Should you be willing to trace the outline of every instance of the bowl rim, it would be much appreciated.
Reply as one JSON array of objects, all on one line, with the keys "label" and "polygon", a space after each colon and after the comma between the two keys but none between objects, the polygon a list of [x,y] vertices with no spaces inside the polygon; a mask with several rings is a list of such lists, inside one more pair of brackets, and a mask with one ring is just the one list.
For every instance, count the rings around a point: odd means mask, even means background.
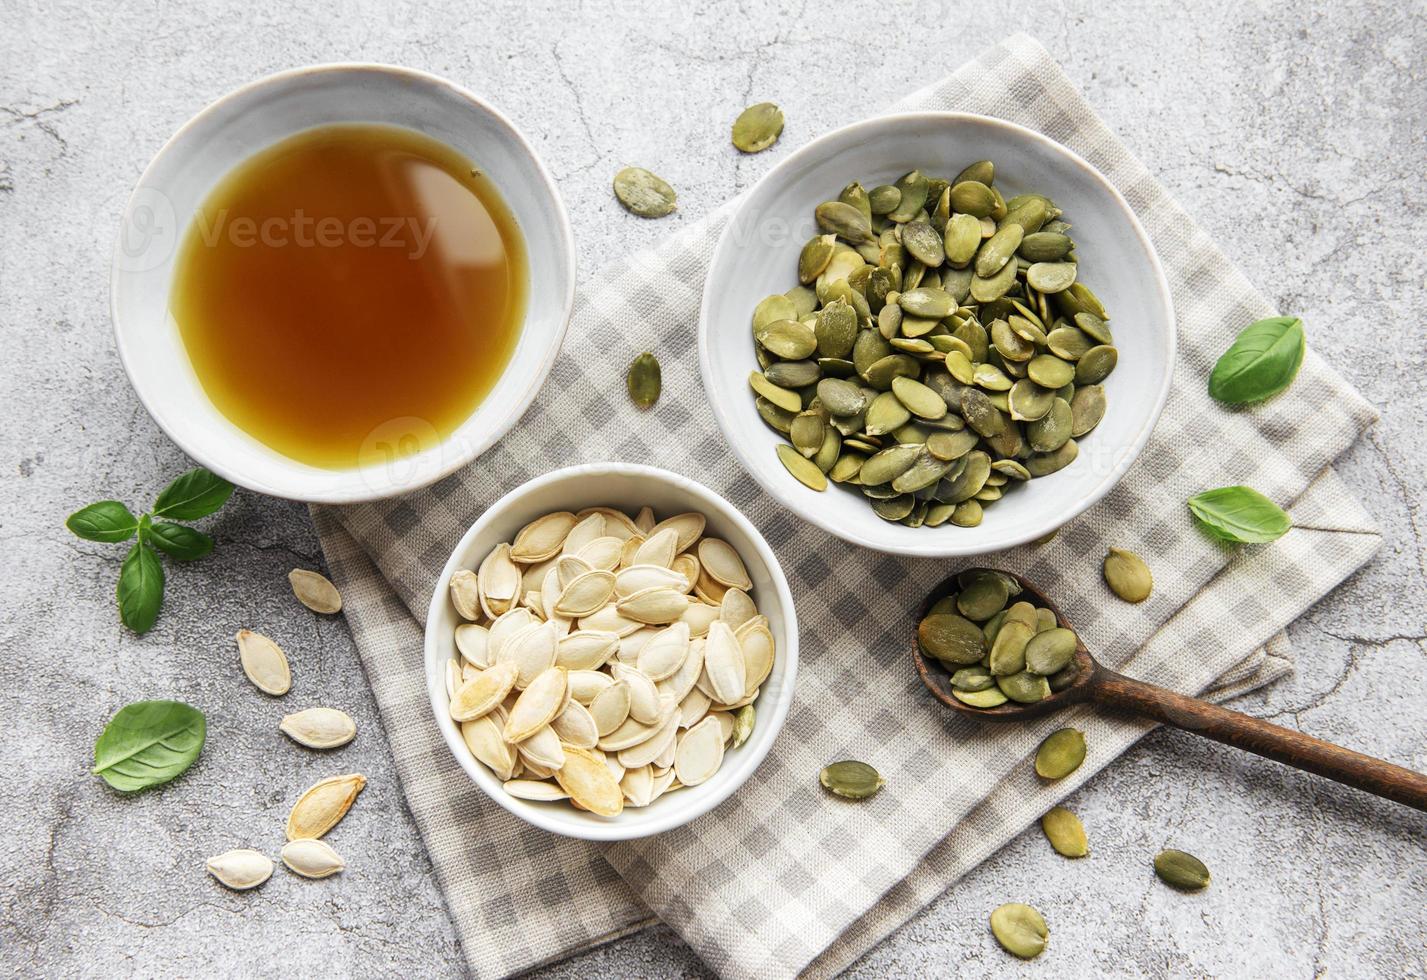
[{"label": "bowl rim", "polygon": [[[614,841],[644,838],[684,826],[718,806],[739,790],[760,766],[776,742],[791,707],[798,667],[798,624],[794,600],[780,561],[762,534],[740,510],[704,484],[674,472],[643,464],[608,461],[570,465],[538,476],[515,487],[486,508],[453,549],[434,586],[424,629],[422,668],[435,723],[457,763],[488,798],[528,824],[562,836],[595,841]],[[715,511],[746,534],[767,571],[785,623],[779,652],[783,680],[776,699],[759,698],[756,734],[742,747],[749,750],[743,775],[710,792],[700,794],[701,786],[688,789],[690,805],[660,816],[637,822],[617,817],[603,823],[574,824],[547,810],[503,792],[501,782],[469,753],[445,706],[445,679],[435,667],[441,653],[436,625],[448,597],[448,583],[453,572],[463,566],[457,558],[516,501],[525,494],[551,485],[608,475],[633,476],[660,482],[692,497],[702,512]]]},{"label": "bowl rim", "polygon": [[[517,126],[494,105],[458,83],[429,71],[379,62],[347,61],[298,66],[254,79],[217,97],[188,119],[160,146],[134,185],[121,212],[110,264],[109,313],[119,359],[138,399],[158,427],[192,459],[236,485],[271,496],[320,504],[350,504],[393,498],[428,486],[478,458],[521,419],[541,388],[563,346],[573,312],[577,263],[572,227],[563,198],[549,169]],[[424,452],[437,454],[438,464],[413,478],[398,481],[360,477],[363,467],[327,471],[332,479],[318,488],[301,490],[227,466],[222,460],[212,457],[206,446],[178,438],[159,399],[136,383],[132,363],[141,353],[127,345],[119,308],[119,285],[126,272],[123,266],[123,234],[156,168],[195,127],[225,108],[266,88],[282,86],[314,76],[343,73],[374,76],[448,92],[487,116],[533,164],[533,183],[553,204],[557,219],[554,231],[567,282],[558,325],[523,393],[512,399],[506,412],[476,438],[456,440],[450,435]],[[447,456],[447,451],[458,445],[466,448]],[[484,407],[484,400],[472,414]]]},{"label": "bowl rim", "polygon": [[[724,437],[746,472],[785,509],[846,541],[883,553],[915,557],[962,558],[995,553],[1033,541],[1069,522],[1106,496],[1139,458],[1162,413],[1170,391],[1177,355],[1177,327],[1169,285],[1163,266],[1147,232],[1122,194],[1101,172],[1073,150],[1046,135],[1013,122],[976,113],[932,110],[893,113],[849,124],[814,139],[774,166],[748,190],[731,212],[710,259],[699,312],[698,347],[700,374],[711,408]],[[716,395],[709,338],[712,303],[717,289],[713,272],[724,260],[726,251],[736,249],[735,234],[741,216],[762,187],[783,180],[843,142],[855,140],[871,131],[915,123],[971,124],[999,129],[1040,147],[1076,167],[1108,194],[1150,260],[1153,285],[1169,327],[1164,377],[1151,408],[1131,445],[1095,488],[1066,511],[1049,520],[1013,533],[993,546],[957,544],[954,537],[930,534],[926,543],[903,544],[862,532],[858,525],[836,522],[816,512],[806,512],[795,505],[788,492],[799,485],[789,473],[786,481],[765,478],[748,445],[734,437],[732,418]]]}]

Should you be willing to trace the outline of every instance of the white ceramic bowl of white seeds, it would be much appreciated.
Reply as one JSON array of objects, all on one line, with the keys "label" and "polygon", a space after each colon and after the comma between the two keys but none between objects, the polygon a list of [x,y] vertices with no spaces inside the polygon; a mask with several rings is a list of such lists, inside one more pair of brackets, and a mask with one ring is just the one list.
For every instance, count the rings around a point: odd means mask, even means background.
[{"label": "white ceramic bowl of white seeds", "polygon": [[[529,481],[490,506],[456,546],[436,585],[427,620],[424,659],[435,721],[458,763],[494,802],[541,829],[586,840],[622,840],[649,836],[686,824],[723,802],[746,781],[770,750],[789,710],[797,664],[797,623],[786,579],[767,542],[742,514],[703,485],[665,470],[636,464],[604,463],[568,467]],[[706,649],[734,672],[698,668]],[[643,734],[641,713],[658,734],[620,748]],[[544,692],[564,686],[557,711]],[[617,608],[650,622],[618,622]],[[696,784],[681,785],[680,770]],[[547,650],[554,633],[555,661]],[[743,697],[731,697],[741,682]]]}]

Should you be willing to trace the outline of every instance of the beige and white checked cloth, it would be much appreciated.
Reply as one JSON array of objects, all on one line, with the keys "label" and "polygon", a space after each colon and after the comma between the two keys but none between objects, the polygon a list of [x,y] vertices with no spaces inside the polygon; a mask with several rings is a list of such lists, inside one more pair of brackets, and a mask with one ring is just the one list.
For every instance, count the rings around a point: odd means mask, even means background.
[{"label": "beige and white checked cloth", "polygon": [[[983,727],[939,709],[915,677],[905,644],[913,604],[950,570],[947,563],[887,556],[842,543],[780,508],[737,466],[710,417],[698,375],[694,335],[705,269],[730,207],[660,245],[586,278],[554,373],[519,426],[475,465],[405,499],[313,513],[408,796],[474,974],[491,977],[521,971],[663,919],[718,973],[732,977],[826,975],[842,969],[1141,736],[1148,727],[1082,710],[1016,729]],[[802,626],[800,674],[787,725],[764,763],[738,795],[691,825],[651,839],[607,845],[565,840],[531,828],[486,799],[457,766],[433,723],[423,674],[421,624],[437,576],[459,536],[505,491],[560,464],[610,460],[656,461],[720,491],[762,530],[787,571]],[[1376,417],[1371,407],[1311,351],[1289,392],[1251,411],[1228,411],[1207,398],[1206,373],[1240,328],[1274,311],[1099,120],[1036,41],[1017,35],[896,108],[972,111],[1039,129],[1083,156],[1121,191],[1151,235],[1174,293],[1180,358],[1167,408],[1143,455],[1112,494],[1041,547],[1007,551],[995,560],[1043,584],[1103,661],[1134,676],[1187,692],[1238,693],[1289,670],[1283,627],[1370,557],[1380,541],[1374,525],[1329,465]],[[1195,530],[1184,500],[1203,489],[1248,483],[1289,508],[1297,527],[1273,544],[1237,552]],[[1112,600],[1096,574],[1107,542],[1155,557],[1156,593],[1139,607]],[[1047,787],[1033,779],[1026,760],[1047,732],[1068,722],[1085,730],[1091,755],[1075,776]],[[888,777],[887,789],[865,805],[851,806],[822,792],[814,775],[829,760],[850,755],[867,760]],[[609,380],[646,348],[663,364],[664,392],[653,411],[639,413]]]}]

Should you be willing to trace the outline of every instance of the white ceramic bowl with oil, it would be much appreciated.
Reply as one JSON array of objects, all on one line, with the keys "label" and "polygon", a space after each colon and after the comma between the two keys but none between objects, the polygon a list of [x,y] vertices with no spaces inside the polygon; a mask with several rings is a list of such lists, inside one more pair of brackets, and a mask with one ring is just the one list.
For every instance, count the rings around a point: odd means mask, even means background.
[{"label": "white ceramic bowl with oil", "polygon": [[[798,628],[791,594],[779,562],[758,530],[735,508],[704,485],[666,470],[637,464],[597,463],[569,467],[541,476],[515,488],[486,510],[459,542],[437,580],[426,623],[424,656],[427,682],[435,722],[458,764],[493,801],[534,826],[569,837],[606,841],[646,837],[686,824],[722,803],[749,778],[773,746],[791,704],[798,661]],[[607,505],[632,515],[647,504],[660,519],[694,510],[707,516],[706,534],[724,539],[738,551],[753,583],[751,594],[761,614],[767,615],[775,644],[775,663],[755,703],[756,723],[752,736],[737,749],[727,751],[721,769],[706,783],[666,794],[646,808],[626,808],[619,816],[606,818],[576,809],[567,802],[535,802],[511,797],[494,774],[472,756],[450,714],[445,675],[447,661],[458,656],[453,631],[462,622],[449,598],[449,581],[456,569],[473,568],[498,544],[511,541],[522,526],[547,513]]]},{"label": "white ceramic bowl with oil", "polygon": [[[1004,121],[970,114],[927,112],[889,116],[854,124],[813,141],[774,167],[749,193],[725,227],[706,278],[699,332],[700,369],[712,410],[731,448],[751,475],[789,510],[850,542],[884,552],[929,557],[977,556],[1029,542],[1061,526],[1097,502],[1119,481],[1145,445],[1167,399],[1176,349],[1175,324],[1167,281],[1147,235],[1122,195],[1084,159],[1043,135]],[[758,368],[751,339],[750,316],[759,300],[797,285],[797,256],[815,230],[813,210],[855,179],[868,188],[891,182],[912,169],[947,178],[980,158],[996,162],[996,185],[1006,197],[1033,191],[1051,196],[1071,224],[1084,281],[1106,305],[1119,354],[1118,366],[1105,382],[1108,406],[1104,421],[1079,443],[1078,459],[1057,473],[1019,485],[989,507],[979,527],[911,528],[879,519],[857,489],[831,485],[821,494],[796,481],[776,457],[775,448],[786,440],[760,420],[747,379]]]},{"label": "white ceramic bowl with oil", "polygon": [[[274,496],[324,503],[349,503],[398,495],[426,485],[466,464],[507,433],[529,406],[559,351],[574,300],[575,262],[571,228],[555,183],[527,140],[500,111],[457,84],[417,70],[374,64],[332,64],[292,70],[255,81],[217,100],[184,125],[161,149],[144,173],[124,210],[111,276],[111,309],[119,355],[141,401],[159,426],[192,458],[239,485]],[[190,362],[169,306],[176,259],[188,225],[216,184],[233,169],[264,148],[311,128],[344,123],[384,124],[412,129],[446,144],[481,167],[502,196],[523,236],[532,284],[517,345],[498,381],[470,416],[448,436],[416,454],[390,454],[384,462],[341,470],[314,467],[280,454],[234,425],[209,401]],[[371,435],[372,444],[399,445],[421,421],[396,419]]]}]

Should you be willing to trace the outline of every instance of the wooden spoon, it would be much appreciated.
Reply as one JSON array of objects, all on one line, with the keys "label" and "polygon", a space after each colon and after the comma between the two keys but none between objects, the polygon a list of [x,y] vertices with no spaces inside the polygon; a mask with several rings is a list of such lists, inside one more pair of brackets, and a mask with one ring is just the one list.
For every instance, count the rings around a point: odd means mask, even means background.
[{"label": "wooden spoon", "polygon": [[[951,694],[948,669],[939,662],[922,654],[914,624],[912,643],[917,670],[930,692],[946,706],[966,716],[984,721],[1005,722],[1028,721],[1076,703],[1093,703],[1158,721],[1422,810],[1427,811],[1427,777],[1422,774],[1208,702],[1126,677],[1097,663],[1083,643],[1078,641],[1074,659],[1080,670],[1071,685],[1040,702],[1025,704],[1010,702],[988,710],[964,704]],[[1062,627],[1075,630],[1058,608],[1027,580],[1011,573],[1004,573],[1017,580],[1025,591],[1021,597],[1052,611]],[[918,614],[918,624],[936,601],[959,590],[957,576],[950,577],[935,589]]]}]

